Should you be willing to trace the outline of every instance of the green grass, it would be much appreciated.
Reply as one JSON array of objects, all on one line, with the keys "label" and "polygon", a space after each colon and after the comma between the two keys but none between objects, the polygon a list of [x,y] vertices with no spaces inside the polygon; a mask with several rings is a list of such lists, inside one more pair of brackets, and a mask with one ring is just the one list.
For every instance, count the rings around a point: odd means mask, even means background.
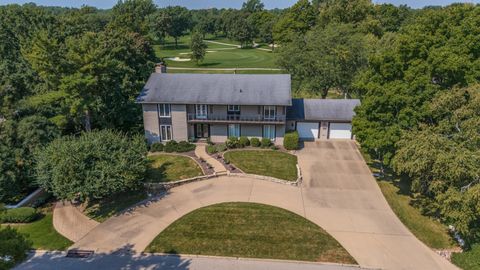
[{"label": "green grass", "polygon": [[148,159],[150,164],[147,173],[146,182],[167,182],[184,179],[190,178],[203,175],[203,173],[199,165],[195,161],[188,157],[175,155],[162,154],[158,155],[149,156]]},{"label": "green grass", "polygon": [[84,211],[84,214],[97,221],[102,222],[115,215],[121,212],[131,206],[146,199],[148,197],[147,192],[143,189],[139,189],[120,193],[103,199],[89,201]]},{"label": "green grass", "polygon": [[40,219],[35,221],[31,223],[26,224],[10,225],[17,229],[20,233],[25,235],[32,242],[32,246],[34,249],[49,250],[65,250],[74,243],[72,242],[61,235],[54,229],[52,219],[53,215],[51,211],[47,211]]},{"label": "green grass", "polygon": [[236,166],[246,173],[248,173],[269,176],[281,179],[293,181],[297,180],[297,171],[296,167],[297,161],[297,157],[290,154],[277,151],[247,150],[240,150],[238,151],[232,151],[225,153],[224,157]]},{"label": "green grass", "polygon": [[480,244],[477,244],[472,246],[471,250],[465,251],[462,253],[454,253],[452,256],[452,262],[459,267],[465,270],[480,270]]},{"label": "green grass", "polygon": [[248,203],[223,203],[198,209],[184,216],[169,226],[154,239],[147,248],[146,252],[157,252],[185,254],[197,254],[204,255],[282,259],[312,261],[324,261],[340,263],[356,263],[353,259],[340,244],[321,228],[300,216],[288,211],[275,207],[260,204]]},{"label": "green grass", "polygon": [[[428,246],[435,249],[447,249],[456,247],[455,243],[450,235],[449,235],[447,227],[435,219],[422,215],[419,210],[411,205],[412,200],[409,183],[406,179],[402,179],[394,175],[390,172],[385,172],[385,180],[379,180],[377,182],[384,196],[392,209],[402,222],[416,237]],[[364,157],[372,172],[379,172],[378,164],[374,162],[364,153]]]},{"label": "green grass", "polygon": [[[192,67],[215,68],[278,68],[275,63],[275,53],[251,48],[246,48],[242,49],[231,46],[217,44],[206,42],[207,47],[207,51],[215,51],[206,53],[204,61],[198,65],[194,61],[183,62],[168,60],[166,60],[167,65],[174,67]],[[158,45],[154,45],[154,49],[157,57],[162,58],[178,57],[183,58],[187,58],[191,57],[187,53],[191,53],[189,46],[190,40],[190,36],[184,36],[179,39],[178,48],[175,48],[173,40],[169,39],[164,44]],[[238,44],[236,42],[221,38],[217,38],[209,37],[210,40],[231,44]]]}]

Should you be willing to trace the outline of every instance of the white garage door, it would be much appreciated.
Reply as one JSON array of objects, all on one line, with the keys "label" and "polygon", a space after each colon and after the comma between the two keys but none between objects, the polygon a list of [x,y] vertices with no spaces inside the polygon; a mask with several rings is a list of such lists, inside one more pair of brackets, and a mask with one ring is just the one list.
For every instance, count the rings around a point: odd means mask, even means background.
[{"label": "white garage door", "polygon": [[350,123],[330,123],[329,134],[329,138],[332,139],[351,139],[352,135],[351,131],[352,127]]},{"label": "white garage door", "polygon": [[302,139],[314,140],[314,139],[318,138],[319,127],[319,123],[317,122],[298,122],[297,125],[297,130],[299,134],[299,137]]}]

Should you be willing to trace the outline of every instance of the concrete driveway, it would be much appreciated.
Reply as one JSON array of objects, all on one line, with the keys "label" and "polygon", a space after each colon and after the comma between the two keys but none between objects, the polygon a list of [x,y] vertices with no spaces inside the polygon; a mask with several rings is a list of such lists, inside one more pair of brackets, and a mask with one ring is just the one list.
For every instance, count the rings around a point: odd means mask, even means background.
[{"label": "concrete driveway", "polygon": [[361,266],[369,268],[398,269],[457,269],[452,264],[438,255],[413,236],[411,232],[403,225],[390,208],[358,149],[354,141],[335,141],[306,142],[305,148],[298,152],[299,164],[302,170],[304,178],[303,187],[303,195],[306,216],[323,228],[339,241],[356,260]]},{"label": "concrete driveway", "polygon": [[221,177],[176,187],[164,195],[140,205],[123,214],[114,217],[99,225],[74,244],[73,248],[94,250],[101,253],[123,253],[127,251],[142,252],[156,235],[177,219],[191,211],[201,207],[223,202],[252,202],[268,204],[286,209],[305,217],[323,228],[340,242],[362,267],[369,268],[396,269],[456,269],[453,265],[432,251],[413,236],[396,217],[389,207],[370,172],[353,142],[348,141],[306,143],[306,147],[298,153],[299,163],[303,171],[304,183],[302,187],[296,187],[247,178],[229,177]]}]

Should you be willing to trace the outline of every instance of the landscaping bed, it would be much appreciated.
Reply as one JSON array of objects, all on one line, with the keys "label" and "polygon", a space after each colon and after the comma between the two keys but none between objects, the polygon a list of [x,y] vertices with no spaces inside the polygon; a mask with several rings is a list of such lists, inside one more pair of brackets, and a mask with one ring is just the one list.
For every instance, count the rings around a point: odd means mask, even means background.
[{"label": "landscaping bed", "polygon": [[293,181],[297,181],[297,157],[294,155],[279,151],[265,150],[236,150],[224,153],[224,157],[227,162],[232,164],[245,173],[268,176],[284,180]]},{"label": "landscaping bed", "polygon": [[296,214],[276,207],[253,203],[223,203],[202,208],[189,213],[173,223],[157,236],[146,249],[147,252],[158,252],[180,254],[195,254],[206,255],[279,259],[332,262],[339,263],[355,263],[355,261],[340,244],[322,229],[313,223]]},{"label": "landscaping bed", "polygon": [[203,175],[202,169],[200,168],[199,164],[189,157],[180,155],[162,154],[156,154],[148,157],[149,162],[149,166],[147,170],[146,182],[156,183],[163,182],[168,182],[185,179],[191,178]]}]

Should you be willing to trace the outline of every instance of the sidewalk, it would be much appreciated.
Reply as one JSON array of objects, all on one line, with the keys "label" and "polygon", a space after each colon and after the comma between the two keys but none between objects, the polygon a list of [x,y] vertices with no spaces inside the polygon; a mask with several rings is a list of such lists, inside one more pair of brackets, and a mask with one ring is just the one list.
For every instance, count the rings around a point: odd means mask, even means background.
[{"label": "sidewalk", "polygon": [[75,207],[69,202],[64,202],[60,201],[56,203],[55,208],[53,212],[53,225],[57,232],[58,232],[65,237],[74,242],[79,240],[99,224],[98,222],[89,218],[82,213]]},{"label": "sidewalk", "polygon": [[198,157],[203,159],[212,166],[216,174],[217,173],[224,173],[226,172],[226,168],[217,160],[209,155],[206,151],[206,144],[200,143],[196,143],[195,155]]}]

